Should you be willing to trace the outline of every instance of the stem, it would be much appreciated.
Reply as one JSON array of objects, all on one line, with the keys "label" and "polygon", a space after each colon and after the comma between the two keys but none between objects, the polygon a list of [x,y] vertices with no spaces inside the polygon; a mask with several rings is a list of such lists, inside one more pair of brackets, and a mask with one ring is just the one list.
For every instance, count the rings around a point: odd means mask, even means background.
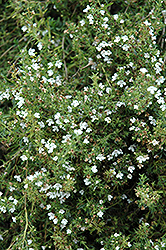
[{"label": "stem", "polygon": [[[25,195],[25,218],[26,222],[24,232],[23,241],[23,245],[25,240],[27,230],[28,228],[28,215],[26,205],[26,192]],[[27,160],[26,167],[26,178],[27,176],[27,168],[28,162]]]},{"label": "stem", "polygon": [[28,227],[28,216],[26,206],[26,196],[25,198],[25,215],[26,223],[24,231],[23,242],[24,243],[26,235],[26,234]]},{"label": "stem", "polygon": [[63,36],[62,43],[63,59],[64,61],[65,72],[66,76],[66,80],[68,80],[68,75],[66,63],[65,58],[64,46],[65,36]]}]

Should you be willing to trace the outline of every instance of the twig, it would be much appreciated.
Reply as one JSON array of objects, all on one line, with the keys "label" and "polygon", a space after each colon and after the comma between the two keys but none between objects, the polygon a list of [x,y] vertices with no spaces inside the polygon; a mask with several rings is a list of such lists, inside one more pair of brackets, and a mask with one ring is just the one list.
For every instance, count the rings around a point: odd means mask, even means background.
[{"label": "twig", "polygon": [[62,40],[62,44],[63,56],[64,66],[65,68],[66,80],[68,80],[68,75],[66,63],[65,58],[64,46],[65,36],[63,36]]},{"label": "twig", "polygon": [[76,73],[71,77],[73,78],[76,74],[77,76],[77,74],[79,71],[92,65],[94,65],[94,62],[92,61],[91,60],[88,64],[83,67],[78,69]]},{"label": "twig", "polygon": [[88,64],[80,69],[81,70],[88,67],[95,64],[94,63],[92,60],[88,63]]},{"label": "twig", "polygon": [[126,14],[128,9],[130,5],[130,2],[125,10],[124,14]]},{"label": "twig", "polygon": [[[162,31],[162,38],[163,36],[161,43],[161,49],[163,49],[164,45],[164,39],[165,29],[165,25]],[[164,24],[166,24],[166,10],[162,11],[162,12],[164,19]],[[164,59],[165,59],[165,58],[164,57]]]},{"label": "twig", "polygon": [[1,168],[5,167],[6,165],[17,157],[23,149],[23,148],[19,150],[12,158],[12,159],[9,160],[2,165],[0,167]]},{"label": "twig", "polygon": [[142,21],[146,20],[151,14],[155,9],[155,6],[151,11],[151,13],[150,13],[145,17],[142,19],[140,20]]},{"label": "twig", "polygon": [[[4,56],[12,49],[14,49],[12,48],[18,45],[12,45],[9,49],[4,52],[0,57],[0,59]],[[21,42],[24,38],[23,36],[18,42],[18,43]]]},{"label": "twig", "polygon": [[11,250],[11,248],[15,242],[16,241],[12,242],[11,244],[7,249],[7,250]]},{"label": "twig", "polygon": [[164,26],[162,33],[161,45],[161,49],[163,49],[164,45],[164,36],[165,32],[165,28]]},{"label": "twig", "polygon": [[26,235],[26,234],[28,227],[28,217],[26,205],[26,195],[25,197],[25,216],[26,222],[24,231],[23,242],[24,243]]},{"label": "twig", "polygon": [[[32,38],[30,38],[28,42],[26,44],[24,48],[26,48],[28,45],[32,40]],[[7,78],[8,77],[12,70],[12,67],[11,67],[8,72],[7,74]],[[21,57],[19,57],[11,64],[15,65],[15,64],[19,59]],[[17,56],[19,54],[18,52]],[[19,42],[20,42],[20,41],[19,40]]]},{"label": "twig", "polygon": [[[25,211],[25,218],[26,222],[24,232],[23,241],[23,245],[25,240],[27,230],[28,228],[28,215],[26,205],[26,192],[25,194],[25,209],[24,207]],[[27,170],[28,160],[26,163],[26,178],[27,176]]]}]

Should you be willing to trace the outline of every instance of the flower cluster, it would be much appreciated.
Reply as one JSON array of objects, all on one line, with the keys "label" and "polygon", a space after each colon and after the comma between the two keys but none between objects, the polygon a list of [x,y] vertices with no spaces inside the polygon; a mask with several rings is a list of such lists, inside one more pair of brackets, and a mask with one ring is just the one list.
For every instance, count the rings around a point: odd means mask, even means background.
[{"label": "flower cluster", "polygon": [[[20,61],[11,68],[13,85],[0,92],[0,131],[1,135],[0,152],[3,145],[9,150],[0,156],[1,174],[0,210],[2,214],[2,222],[4,226],[0,230],[0,244],[4,244],[5,249],[10,248],[35,250],[40,249],[98,249],[102,250],[117,249],[151,249],[164,249],[166,242],[164,231],[165,201],[161,194],[165,191],[164,175],[165,157],[165,138],[166,96],[164,64],[165,59],[162,51],[160,38],[164,24],[161,15],[162,1],[158,0],[156,5],[153,0],[142,4],[141,9],[137,1],[128,5],[126,1],[120,4],[121,8],[114,13],[113,9],[118,7],[114,3],[112,9],[106,0],[102,4],[85,0],[78,4],[80,10],[70,8],[74,14],[69,18],[64,10],[68,5],[66,1],[37,1],[38,5],[31,0],[27,2],[20,0],[23,5],[21,10],[17,0],[13,2],[13,8],[17,9],[20,17],[21,31],[29,42],[20,53]],[[154,224],[161,228],[161,232],[156,234]],[[54,11],[55,18],[48,17]],[[142,236],[141,230],[149,233]]]}]

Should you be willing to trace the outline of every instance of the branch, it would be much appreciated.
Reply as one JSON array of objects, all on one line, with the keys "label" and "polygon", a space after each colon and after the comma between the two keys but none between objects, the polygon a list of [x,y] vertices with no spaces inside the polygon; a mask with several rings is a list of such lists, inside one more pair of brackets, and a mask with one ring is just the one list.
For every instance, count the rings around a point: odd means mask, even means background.
[{"label": "branch", "polygon": [[63,36],[62,40],[62,44],[63,56],[64,66],[65,68],[66,80],[68,80],[68,75],[66,63],[65,58],[64,46],[65,36]]}]

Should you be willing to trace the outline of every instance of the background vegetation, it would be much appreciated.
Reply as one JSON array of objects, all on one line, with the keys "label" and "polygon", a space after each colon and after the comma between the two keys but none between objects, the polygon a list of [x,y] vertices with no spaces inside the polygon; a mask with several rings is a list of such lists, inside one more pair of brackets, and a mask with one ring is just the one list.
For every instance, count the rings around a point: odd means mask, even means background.
[{"label": "background vegetation", "polygon": [[104,250],[117,249],[166,249],[166,243],[166,191],[166,94],[165,75],[166,47],[165,32],[166,18],[165,1],[158,0],[102,1],[47,0],[41,1],[24,0],[16,1],[1,1],[0,16],[0,78],[0,173],[1,179],[0,188],[0,249],[26,249],[30,250],[43,249],[72,249],[76,250],[95,249]]}]

